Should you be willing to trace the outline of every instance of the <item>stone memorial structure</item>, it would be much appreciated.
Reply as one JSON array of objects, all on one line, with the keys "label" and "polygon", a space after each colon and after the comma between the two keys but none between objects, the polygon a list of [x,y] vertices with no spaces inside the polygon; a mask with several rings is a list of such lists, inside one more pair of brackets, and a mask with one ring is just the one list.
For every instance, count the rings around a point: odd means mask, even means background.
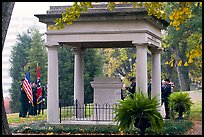
[{"label": "stone memorial structure", "polygon": [[[58,68],[58,47],[61,46],[74,49],[75,56],[74,79],[74,100],[77,100],[80,104],[84,104],[84,96],[83,57],[84,51],[88,48],[136,48],[136,89],[140,88],[143,92],[147,92],[147,50],[149,49],[152,54],[152,97],[156,96],[160,97],[161,91],[161,71],[160,54],[162,50],[161,45],[161,29],[165,28],[168,24],[165,20],[158,19],[152,16],[148,16],[145,8],[135,8],[131,5],[116,5],[115,9],[111,11],[104,5],[95,5],[94,8],[88,9],[87,14],[81,14],[80,18],[71,25],[65,24],[64,29],[55,31],[56,30],[47,30],[46,34],[47,36],[47,42],[46,46],[48,51],[48,90],[47,119],[48,123],[59,123],[59,91]],[[48,14],[39,14],[34,16],[38,17],[40,22],[44,23],[48,26],[54,23],[54,19],[61,17],[62,14],[68,6],[51,6],[47,13]]]},{"label": "stone memorial structure", "polygon": [[106,77],[104,78],[94,78],[94,81],[91,82],[91,85],[94,89],[94,119],[97,120],[113,120],[113,115],[114,117],[113,113],[112,115],[113,109],[117,103],[118,100],[121,100],[121,91],[123,84],[121,81],[121,79],[116,77],[117,78],[110,77],[112,78]]}]

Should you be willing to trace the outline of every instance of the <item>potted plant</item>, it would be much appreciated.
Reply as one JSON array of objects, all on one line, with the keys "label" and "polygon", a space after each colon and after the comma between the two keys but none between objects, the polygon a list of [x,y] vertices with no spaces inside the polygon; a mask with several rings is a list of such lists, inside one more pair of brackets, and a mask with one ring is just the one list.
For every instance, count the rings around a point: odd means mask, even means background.
[{"label": "potted plant", "polygon": [[190,98],[188,93],[176,92],[174,92],[174,93],[170,95],[169,100],[169,105],[171,118],[175,119],[175,115],[178,114],[178,115],[177,119],[181,119],[185,118],[182,116],[189,117],[190,111],[190,109],[193,104],[191,100],[191,98]]},{"label": "potted plant", "polygon": [[139,90],[139,91],[133,94],[131,94],[131,96],[126,97],[124,100],[120,100],[119,103],[114,112],[116,115],[114,119],[115,123],[116,121],[119,127],[122,131],[129,128],[133,126],[140,129],[141,136],[145,134],[145,130],[150,127],[154,130],[156,131],[160,131],[162,129],[163,125],[163,119],[161,115],[158,111],[157,109],[159,106],[159,100],[155,97],[151,99],[149,97]]}]

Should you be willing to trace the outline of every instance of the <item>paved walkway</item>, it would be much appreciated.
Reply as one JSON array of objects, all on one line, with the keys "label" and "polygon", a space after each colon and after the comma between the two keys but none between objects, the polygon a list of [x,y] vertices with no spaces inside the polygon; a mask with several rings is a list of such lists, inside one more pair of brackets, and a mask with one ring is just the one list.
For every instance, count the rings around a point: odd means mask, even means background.
[{"label": "paved walkway", "polygon": [[202,101],[202,90],[197,90],[199,91],[189,91],[186,93],[189,93],[190,98],[191,96],[192,102],[196,103],[194,102]]},{"label": "paved walkway", "polygon": [[[184,135],[202,135],[202,121],[193,121],[193,127]],[[202,90],[198,90],[200,91],[190,91],[188,92],[190,97],[191,97],[193,103],[202,101]]]}]

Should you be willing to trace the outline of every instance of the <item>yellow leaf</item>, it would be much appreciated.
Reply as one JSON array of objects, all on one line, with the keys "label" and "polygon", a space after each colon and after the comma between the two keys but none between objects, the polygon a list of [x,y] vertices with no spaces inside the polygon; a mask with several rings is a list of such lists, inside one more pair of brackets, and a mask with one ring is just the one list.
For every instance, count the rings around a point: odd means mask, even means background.
[{"label": "yellow leaf", "polygon": [[185,14],[183,13],[186,11],[182,10],[180,12],[179,10],[179,15]]},{"label": "yellow leaf", "polygon": [[177,12],[174,17],[175,20],[179,19],[179,13]]},{"label": "yellow leaf", "polygon": [[185,7],[184,6],[183,11],[185,11],[185,12],[189,10],[189,8]]},{"label": "yellow leaf", "polygon": [[166,63],[165,61],[165,64],[169,64],[168,60]]},{"label": "yellow leaf", "polygon": [[180,28],[178,27],[176,27],[177,32]]},{"label": "yellow leaf", "polygon": [[188,15],[190,14],[190,11],[186,11],[185,14]]},{"label": "yellow leaf", "polygon": [[55,133],[51,132],[48,132],[47,135],[53,135]]},{"label": "yellow leaf", "polygon": [[184,66],[188,66],[188,64],[189,63],[185,62]]},{"label": "yellow leaf", "polygon": [[170,20],[173,20],[174,14],[171,14],[169,17]]},{"label": "yellow leaf", "polygon": [[172,68],[174,66],[173,62],[171,62],[170,65]]},{"label": "yellow leaf", "polygon": [[178,64],[178,66],[181,66],[182,64],[182,60],[180,60]]},{"label": "yellow leaf", "polygon": [[188,54],[187,52],[186,57],[189,57],[189,53]]},{"label": "yellow leaf", "polygon": [[193,61],[193,59],[191,58],[189,58],[188,63],[192,63]]},{"label": "yellow leaf", "polygon": [[173,25],[177,27],[178,26],[180,25],[180,22],[177,20],[176,19],[173,23]]}]

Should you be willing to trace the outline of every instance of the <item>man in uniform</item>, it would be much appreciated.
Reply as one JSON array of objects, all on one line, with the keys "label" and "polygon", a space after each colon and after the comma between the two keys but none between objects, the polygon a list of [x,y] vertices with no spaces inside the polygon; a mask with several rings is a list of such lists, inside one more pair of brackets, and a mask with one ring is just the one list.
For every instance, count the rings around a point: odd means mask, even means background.
[{"label": "man in uniform", "polygon": [[33,83],[33,89],[32,87],[33,95],[33,102],[34,106],[33,111],[33,115],[37,115],[37,87],[36,83]]},{"label": "man in uniform", "polygon": [[125,87],[130,93],[134,94],[136,89],[136,79],[137,78],[133,77],[129,79],[131,80],[130,81],[131,83],[129,87]]},{"label": "man in uniform", "polygon": [[37,91],[36,87],[37,89],[36,84],[35,81],[32,86],[33,102],[33,105],[35,106],[32,106],[31,102],[30,105],[29,115],[33,115],[33,116],[37,115],[37,94],[36,96],[37,92]]},{"label": "man in uniform", "polygon": [[171,89],[170,80],[168,79],[163,80],[165,81],[165,85],[163,91],[163,99],[165,107],[165,109],[166,117],[164,118],[169,119],[170,118],[170,114],[169,116],[170,113],[170,110],[168,106],[169,102],[168,96],[169,97],[171,93]]}]

